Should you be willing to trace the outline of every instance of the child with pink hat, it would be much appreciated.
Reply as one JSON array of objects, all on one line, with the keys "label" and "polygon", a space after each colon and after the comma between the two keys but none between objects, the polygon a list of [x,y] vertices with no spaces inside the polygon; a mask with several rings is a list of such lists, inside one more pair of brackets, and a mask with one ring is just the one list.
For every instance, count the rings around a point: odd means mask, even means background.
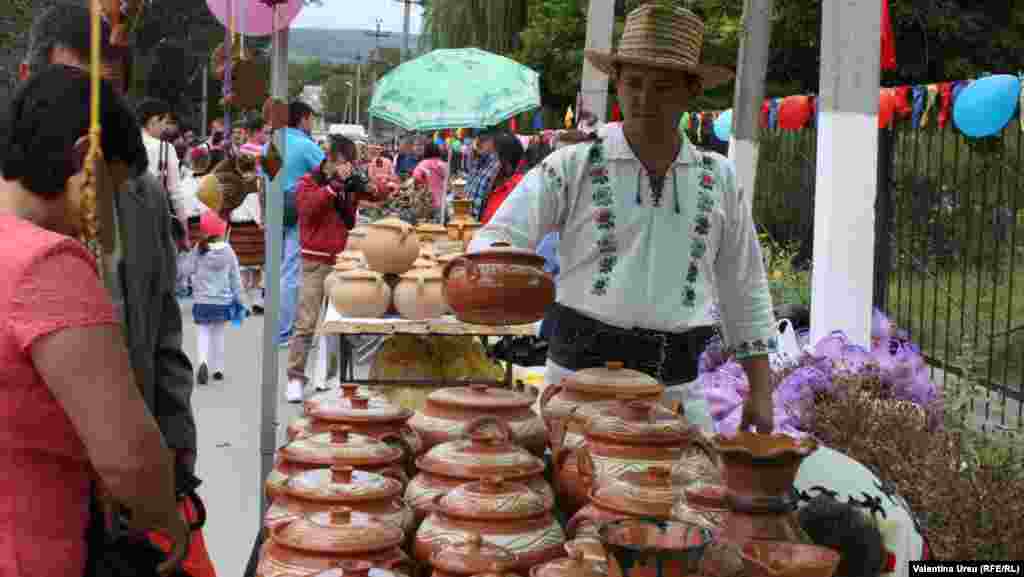
[{"label": "child with pink hat", "polygon": [[199,368],[197,374],[197,383],[206,385],[211,371],[214,380],[223,380],[225,367],[225,332],[227,323],[235,317],[234,311],[242,304],[242,287],[239,262],[236,254],[226,239],[228,224],[213,211],[206,210],[200,217],[200,239],[189,254],[185,265],[193,279],[193,317],[197,327]]}]

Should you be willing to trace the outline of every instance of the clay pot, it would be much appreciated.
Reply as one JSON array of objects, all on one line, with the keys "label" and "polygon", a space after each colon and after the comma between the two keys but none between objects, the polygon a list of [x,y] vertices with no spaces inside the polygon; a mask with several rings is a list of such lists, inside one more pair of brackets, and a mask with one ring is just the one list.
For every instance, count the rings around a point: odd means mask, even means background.
[{"label": "clay pot", "polygon": [[684,488],[673,507],[672,516],[674,520],[685,522],[703,527],[716,532],[720,530],[728,514],[728,510],[725,504],[725,487],[698,481],[691,484]]},{"label": "clay pot", "polygon": [[459,320],[468,323],[482,325],[518,325],[532,323],[542,319],[549,305],[554,301],[555,289],[551,276],[544,271],[545,262],[544,258],[530,251],[515,249],[504,243],[496,243],[488,250],[467,254],[448,263],[444,270],[444,280],[445,298]]},{"label": "clay pot", "polygon": [[380,274],[369,270],[361,269],[354,269],[345,272],[331,273],[337,275],[331,283],[329,297],[337,312],[344,316],[356,318],[380,318],[386,313],[391,302],[391,289]]},{"label": "clay pot", "polygon": [[407,477],[402,466],[404,456],[402,448],[364,435],[353,434],[342,430],[336,430],[331,432],[295,439],[280,449],[275,466],[266,480],[265,487],[268,497],[272,500],[282,492],[288,479],[301,472],[335,466],[349,466],[356,469],[379,473],[397,479],[405,484]]},{"label": "clay pot", "polygon": [[405,495],[406,500],[413,508],[419,518],[423,518],[434,509],[436,498],[469,481],[487,476],[498,476],[523,483],[553,506],[554,496],[552,489],[544,477],[545,465],[542,460],[511,442],[512,433],[507,424],[494,417],[487,416],[475,419],[464,427],[466,438],[436,445],[415,462],[419,473],[408,485]]},{"label": "clay pot", "polygon": [[394,305],[401,317],[412,320],[423,320],[439,318],[445,313],[446,303],[443,293],[443,281],[441,273],[432,262],[427,261],[430,268],[415,269],[403,274],[393,291]]},{"label": "clay pot", "polygon": [[348,239],[346,245],[346,251],[361,252],[362,248],[368,233],[366,226],[358,226],[348,232]]},{"label": "clay pot", "polygon": [[754,577],[832,577],[838,567],[841,558],[838,552],[830,548],[806,544],[765,541],[748,541],[742,545],[741,555],[747,575]]},{"label": "clay pot", "polygon": [[341,264],[346,262],[350,262],[360,266],[365,265],[365,256],[362,252],[350,248],[336,255],[335,259],[336,265]]},{"label": "clay pot", "polygon": [[424,257],[421,251],[421,256],[414,261],[411,272],[418,270],[437,270],[439,279],[441,268],[436,261],[429,257],[425,256]]},{"label": "clay pot", "polygon": [[371,563],[363,561],[344,561],[339,563],[336,568],[317,573],[311,577],[399,577],[398,573],[375,567]]},{"label": "clay pot", "polygon": [[433,551],[430,556],[429,564],[433,569],[432,577],[472,577],[483,575],[507,576],[512,577],[511,570],[517,566],[518,560],[516,555],[504,548],[484,542],[479,533],[470,533],[463,543],[443,545]]},{"label": "clay pot", "polygon": [[403,541],[403,531],[398,527],[350,510],[340,509],[334,511],[319,513],[281,524],[270,531],[269,541],[263,546],[257,573],[258,577],[292,577],[298,575],[310,575],[355,562],[364,562],[374,567],[380,567],[407,576],[412,575],[413,565],[400,548]]},{"label": "clay pot", "polygon": [[288,479],[264,516],[264,526],[271,530],[278,525],[292,521],[307,515],[344,508],[369,515],[377,519],[401,527],[406,533],[415,529],[413,511],[401,499],[403,488],[398,480],[375,473],[355,470],[350,467],[335,466],[300,473]]},{"label": "clay pot", "polygon": [[[456,198],[451,201],[452,215],[451,220],[472,220],[473,199],[458,198],[458,194],[456,194]],[[452,186],[456,193],[459,193],[460,184],[456,183],[459,181],[453,181]],[[461,187],[466,186],[463,180]]]},{"label": "clay pot", "polygon": [[597,564],[592,561],[587,560],[583,549],[574,542],[569,542],[564,546],[568,557],[555,560],[531,568],[529,577],[607,577],[606,573],[600,570]]},{"label": "clay pot", "polygon": [[423,444],[418,434],[406,424],[413,415],[412,411],[392,404],[380,396],[370,397],[356,394],[353,385],[339,391],[330,391],[307,400],[304,405],[305,413],[311,420],[312,428],[314,432],[337,430],[343,430],[373,437],[383,441],[393,441],[405,447],[408,461],[422,452]]},{"label": "clay pot", "polygon": [[367,235],[361,247],[369,267],[373,270],[380,273],[402,274],[408,271],[419,256],[420,246],[412,226],[397,218],[386,218],[367,225]]},{"label": "clay pot", "polygon": [[416,226],[416,230],[420,243],[424,245],[429,245],[436,241],[448,240],[448,232],[446,228],[440,224],[430,223],[426,223]]},{"label": "clay pot", "polygon": [[468,424],[481,415],[489,415],[499,419],[508,426],[512,434],[512,440],[538,456],[545,454],[546,434],[543,423],[532,409],[533,399],[522,393],[507,389],[474,384],[469,386],[440,389],[430,394],[423,408],[410,419],[409,425],[419,433],[428,449],[436,445],[464,437]]},{"label": "clay pot", "polygon": [[436,508],[420,526],[415,539],[413,554],[418,561],[426,562],[437,545],[442,541],[463,540],[476,532],[487,543],[508,549],[518,557],[515,570],[525,572],[535,565],[561,557],[565,538],[564,532],[552,514],[552,503],[523,484],[506,481],[499,476],[461,485],[435,498]]},{"label": "clay pot", "polygon": [[446,229],[447,235],[447,239],[453,241],[459,241],[465,243],[468,247],[468,243],[472,242],[475,235],[483,225],[477,221],[467,218],[456,217],[449,221]]}]

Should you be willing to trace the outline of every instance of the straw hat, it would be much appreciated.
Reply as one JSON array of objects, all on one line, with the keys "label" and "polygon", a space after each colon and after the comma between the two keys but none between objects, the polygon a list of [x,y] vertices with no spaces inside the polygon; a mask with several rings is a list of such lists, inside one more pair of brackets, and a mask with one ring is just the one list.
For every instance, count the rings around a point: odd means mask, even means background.
[{"label": "straw hat", "polygon": [[609,51],[586,50],[585,55],[596,68],[608,74],[612,73],[617,63],[635,64],[693,74],[700,77],[704,90],[727,82],[734,77],[732,70],[700,63],[705,26],[704,22],[694,13],[681,7],[667,6],[656,1],[647,3],[628,14],[622,37],[617,50]]}]

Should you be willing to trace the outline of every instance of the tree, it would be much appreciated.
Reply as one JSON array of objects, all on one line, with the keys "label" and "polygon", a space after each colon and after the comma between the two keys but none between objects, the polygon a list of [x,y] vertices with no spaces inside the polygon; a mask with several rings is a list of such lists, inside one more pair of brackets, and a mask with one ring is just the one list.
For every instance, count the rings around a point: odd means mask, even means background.
[{"label": "tree", "polygon": [[432,49],[474,47],[501,54],[510,54],[517,48],[518,34],[526,26],[528,0],[430,0],[424,2],[423,27],[424,33],[421,38],[421,43],[429,42]]}]

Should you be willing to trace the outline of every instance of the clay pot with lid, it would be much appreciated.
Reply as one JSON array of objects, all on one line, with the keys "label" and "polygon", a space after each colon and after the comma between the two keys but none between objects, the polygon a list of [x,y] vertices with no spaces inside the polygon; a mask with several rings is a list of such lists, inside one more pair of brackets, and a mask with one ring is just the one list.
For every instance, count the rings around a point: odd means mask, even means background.
[{"label": "clay pot with lid", "polygon": [[521,483],[507,481],[500,477],[488,477],[476,482],[466,483],[435,497],[436,508],[419,527],[413,547],[413,557],[422,562],[428,561],[434,549],[444,542],[464,540],[474,533],[479,534],[484,542],[507,549],[517,557],[516,572],[525,572],[534,566],[561,557],[566,535],[552,513],[553,503]]},{"label": "clay pot with lid", "polygon": [[393,291],[394,305],[401,317],[412,320],[425,320],[439,318],[445,313],[446,303],[443,293],[443,282],[441,271],[436,268],[433,263],[429,263],[430,267],[411,270],[401,276]]},{"label": "clay pot with lid", "polygon": [[410,419],[409,425],[419,433],[428,449],[439,444],[464,437],[468,424],[481,415],[493,416],[507,424],[512,433],[512,440],[538,456],[543,456],[546,444],[546,432],[542,421],[532,408],[533,397],[508,389],[479,384],[440,389],[429,395],[423,408]]},{"label": "clay pot with lid", "polygon": [[[607,573],[599,568],[599,564],[588,558],[580,544],[571,540],[565,544],[566,557],[548,562],[531,568],[529,577],[607,577]],[[604,559],[603,555],[599,558]]]},{"label": "clay pot with lid", "polygon": [[413,508],[418,518],[422,518],[435,509],[435,499],[467,482],[487,476],[500,476],[506,479],[523,483],[553,506],[554,494],[544,476],[545,464],[541,459],[511,442],[512,433],[507,424],[497,418],[488,416],[475,419],[465,427],[465,438],[436,445],[416,461],[418,473],[406,487],[405,499]]},{"label": "clay pot with lid", "polygon": [[345,262],[352,262],[361,265],[365,264],[365,256],[361,251],[355,250],[350,247],[344,251],[335,256],[336,265]]},{"label": "clay pot with lid", "polygon": [[421,255],[413,264],[412,269],[408,272],[413,272],[419,270],[429,270],[436,269],[440,272],[440,267],[437,262],[431,257],[423,256]]},{"label": "clay pot with lid", "polygon": [[391,302],[391,289],[380,273],[364,269],[357,268],[347,271],[330,273],[335,278],[329,284],[325,282],[325,288],[329,289],[328,295],[337,312],[345,316],[355,318],[379,318],[386,313]]},{"label": "clay pot with lid", "polygon": [[380,395],[367,395],[358,393],[358,385],[347,383],[338,391],[329,391],[317,395],[304,402],[306,418],[289,426],[289,435],[295,438],[306,435],[339,430],[357,433],[402,446],[409,461],[423,451],[423,443],[419,436],[407,423],[413,415],[413,411],[394,405]]},{"label": "clay pot with lid", "polygon": [[407,477],[403,469],[404,453],[400,446],[389,444],[369,436],[356,434],[343,430],[334,430],[329,432],[295,439],[279,450],[275,465],[265,482],[265,487],[268,497],[272,500],[283,491],[288,479],[302,472],[334,466],[349,466],[356,469],[378,473],[392,477],[405,484]]},{"label": "clay pot with lid", "polygon": [[372,563],[364,561],[343,561],[338,563],[338,567],[317,573],[311,577],[399,577],[398,573],[376,567],[374,567]]},{"label": "clay pot with lid", "polygon": [[[472,220],[471,213],[472,213],[473,201],[472,199],[459,198],[458,197],[451,201],[452,215],[451,220]],[[460,186],[460,180],[455,180],[452,185],[457,191]],[[465,185],[465,181],[461,181],[461,187]]]},{"label": "clay pot with lid", "polygon": [[430,554],[429,565],[434,568],[431,577],[475,577],[483,575],[506,577],[515,577],[512,571],[518,564],[518,556],[502,547],[485,542],[479,533],[470,533],[464,542],[440,545]]},{"label": "clay pot with lid", "polygon": [[448,232],[445,226],[434,223],[419,224],[415,227],[419,240],[421,244],[428,245],[438,241],[443,241],[448,239]]},{"label": "clay pot with lid", "polygon": [[356,470],[348,466],[334,466],[329,468],[317,469],[296,474],[286,481],[264,516],[264,527],[270,530],[279,525],[307,515],[344,508],[369,515],[375,518],[398,526],[407,532],[413,531],[415,519],[412,510],[402,500],[403,486],[398,480],[375,473]]},{"label": "clay pot with lid", "polygon": [[400,547],[405,537],[399,527],[347,509],[339,509],[298,518],[274,527],[262,549],[257,577],[291,577],[317,574],[323,571],[351,566],[366,567],[359,562],[407,576],[412,576],[413,565]]},{"label": "clay pot with lid", "polygon": [[346,246],[346,250],[355,252],[356,251],[361,252],[368,232],[366,226],[360,225],[349,231]]},{"label": "clay pot with lid", "polygon": [[468,323],[482,325],[519,325],[532,323],[542,319],[548,307],[555,301],[555,287],[552,278],[544,269],[546,262],[544,258],[530,251],[513,248],[506,243],[495,243],[487,250],[466,254],[451,261],[444,268],[444,293],[447,302],[459,320]]},{"label": "clay pot with lid", "polygon": [[412,226],[400,219],[391,217],[377,221],[367,226],[367,236],[360,245],[368,266],[373,270],[380,273],[402,274],[408,271],[419,256],[420,250],[419,241]]}]

